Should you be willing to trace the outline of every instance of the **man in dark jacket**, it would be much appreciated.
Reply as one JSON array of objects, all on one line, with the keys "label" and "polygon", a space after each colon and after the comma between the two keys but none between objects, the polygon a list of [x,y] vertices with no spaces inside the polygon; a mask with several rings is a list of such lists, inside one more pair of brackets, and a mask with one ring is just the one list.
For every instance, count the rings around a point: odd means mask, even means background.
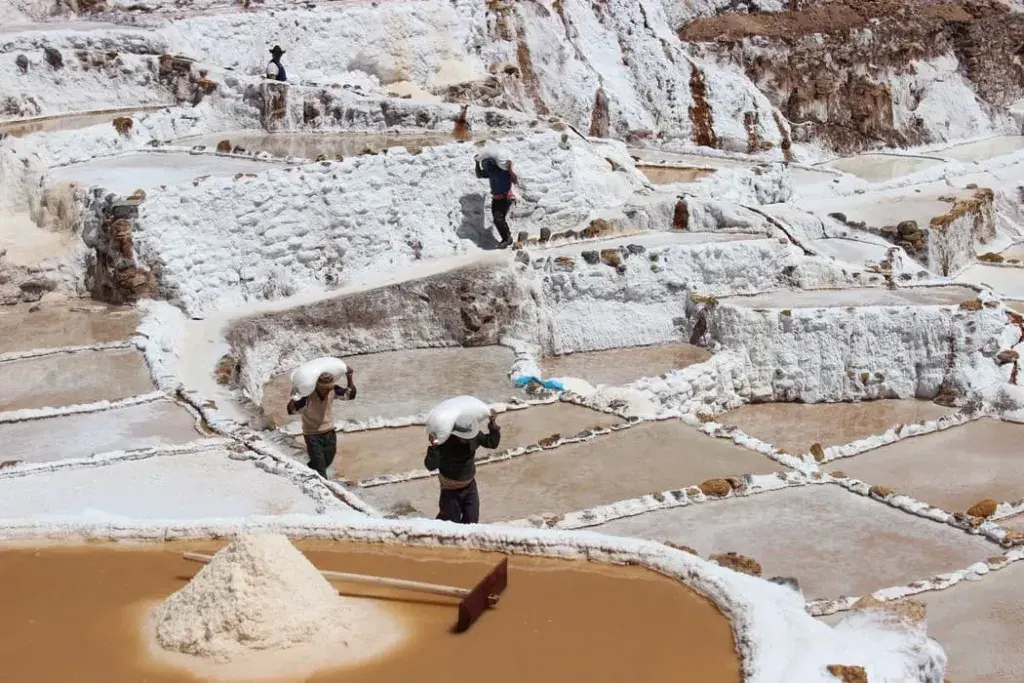
[{"label": "man in dark jacket", "polygon": [[268,64],[266,71],[266,77],[270,79],[283,82],[287,80],[285,68],[280,60],[285,51],[279,45],[275,45],[270,51],[272,56],[271,60]]},{"label": "man in dark jacket", "polygon": [[499,247],[506,248],[512,244],[511,232],[507,219],[507,215],[515,199],[512,186],[518,183],[518,178],[514,171],[510,160],[502,163],[491,157],[485,157],[477,161],[477,176],[488,178],[492,197],[492,216],[496,227],[502,239]]},{"label": "man in dark jacket", "polygon": [[500,443],[500,429],[496,422],[496,413],[492,410],[487,432],[474,435],[475,425],[468,421],[456,422],[451,435],[444,443],[438,445],[435,434],[429,434],[430,444],[423,464],[428,471],[439,470],[438,478],[440,485],[439,512],[436,519],[466,524],[478,524],[480,509],[479,495],[475,475],[476,468],[474,460],[478,447],[497,448]]}]

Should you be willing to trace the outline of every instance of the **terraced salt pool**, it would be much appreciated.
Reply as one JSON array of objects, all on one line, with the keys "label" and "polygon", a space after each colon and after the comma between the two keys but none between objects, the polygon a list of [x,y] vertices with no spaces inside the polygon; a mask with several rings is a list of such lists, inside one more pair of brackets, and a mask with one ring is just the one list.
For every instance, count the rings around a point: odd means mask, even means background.
[{"label": "terraced salt pool", "polygon": [[[377,417],[403,418],[426,413],[439,401],[452,396],[470,394],[488,402],[505,401],[518,393],[509,380],[508,374],[515,356],[510,348],[495,346],[486,347],[421,349],[352,356],[344,358],[354,369],[358,395],[356,401],[337,403],[334,417],[339,421],[362,421]],[[277,426],[298,422],[286,414],[286,407],[290,390],[290,371],[274,377],[264,387],[263,409]]]},{"label": "terraced salt pool", "polygon": [[226,176],[238,173],[258,173],[271,167],[268,163],[251,159],[182,153],[139,152],[117,156],[100,158],[86,162],[51,169],[47,176],[48,183],[72,182],[85,186],[99,186],[111,192],[127,195],[138,189],[146,190],[163,185],[170,186],[189,183],[202,175],[215,175]]},{"label": "terraced salt pool", "polygon": [[868,153],[824,162],[822,166],[854,175],[870,182],[881,182],[904,176],[942,164],[942,160],[922,157]]},{"label": "terraced salt pool", "polygon": [[169,103],[165,105],[155,105],[123,109],[114,109],[66,115],[42,117],[33,119],[4,122],[0,122],[0,133],[6,133],[14,137],[22,137],[32,134],[75,130],[105,123],[111,124],[115,118],[135,115],[163,109],[175,103]]},{"label": "terraced salt pool", "polygon": [[370,153],[375,154],[393,147],[404,147],[412,152],[428,147],[460,141],[449,133],[387,134],[335,133],[276,133],[270,134],[260,131],[238,131],[230,133],[221,133],[180,139],[176,144],[193,146],[200,145],[213,148],[226,139],[232,147],[238,146],[250,152],[265,152],[274,156],[284,158],[291,157],[307,159],[316,159],[322,155],[331,160]]},{"label": "terraced salt pool", "polygon": [[[451,679],[444,668],[424,663],[455,660],[468,670],[486,671],[488,683],[588,681],[667,680],[683,671],[704,683],[740,683],[741,667],[730,622],[710,601],[685,585],[643,568],[513,555],[509,559],[511,580],[498,609],[491,610],[470,630],[461,634],[450,633],[457,614],[454,601],[361,584],[336,584],[347,596],[371,598],[407,630],[405,641],[382,657],[343,668],[325,668],[306,680],[328,683],[385,683],[414,680],[435,683]],[[112,543],[69,546],[0,548],[0,601],[4,606],[6,626],[0,632],[0,658],[11,681],[42,681],[179,683],[200,678],[148,651],[143,635],[145,615],[152,606],[184,586],[201,566],[181,558],[184,551],[215,552],[222,543],[200,541],[183,543],[117,545]],[[500,554],[451,549],[420,549],[389,545],[298,540],[296,544],[318,568],[472,587],[502,559]],[[267,671],[250,671],[245,680],[261,679]],[[61,656],[53,656],[54,641],[61,642]]]}]

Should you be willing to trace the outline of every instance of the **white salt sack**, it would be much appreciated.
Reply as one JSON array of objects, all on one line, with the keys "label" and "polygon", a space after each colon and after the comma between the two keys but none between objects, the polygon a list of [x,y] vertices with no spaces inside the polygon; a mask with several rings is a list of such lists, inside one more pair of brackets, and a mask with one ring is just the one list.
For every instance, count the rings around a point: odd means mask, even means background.
[{"label": "white salt sack", "polygon": [[250,535],[240,537],[216,554],[211,562],[200,570],[188,584],[161,603],[153,613],[156,640],[164,649],[225,662],[252,655],[256,650],[282,650],[340,637],[347,641],[356,627],[367,618],[367,607],[351,598],[343,598],[307,559],[282,535]]},{"label": "white salt sack", "polygon": [[436,436],[438,444],[444,443],[451,435],[455,423],[464,420],[472,423],[474,427],[473,436],[483,431],[490,416],[490,407],[479,399],[472,396],[464,395],[447,399],[438,404],[432,409],[427,418],[426,427],[428,435],[432,433]]},{"label": "white salt sack", "polygon": [[485,159],[491,159],[498,163],[501,168],[507,168],[507,164],[512,161],[512,154],[507,148],[491,143],[487,143],[480,152],[476,155],[475,160],[479,162]]},{"label": "white salt sack", "polygon": [[292,399],[298,399],[311,395],[316,387],[317,378],[323,373],[328,373],[334,376],[336,382],[342,382],[347,372],[347,365],[340,359],[332,357],[321,357],[308,361],[297,368],[291,373]]}]

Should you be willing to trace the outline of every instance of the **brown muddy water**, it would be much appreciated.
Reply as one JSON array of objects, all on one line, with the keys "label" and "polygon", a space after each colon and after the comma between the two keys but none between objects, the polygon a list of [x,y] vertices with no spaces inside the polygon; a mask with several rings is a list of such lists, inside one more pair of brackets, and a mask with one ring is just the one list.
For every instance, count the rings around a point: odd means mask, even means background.
[{"label": "brown muddy water", "polygon": [[[742,675],[729,621],[711,602],[679,583],[640,568],[514,556],[510,560],[510,583],[498,606],[487,613],[465,634],[449,633],[456,617],[455,602],[442,598],[416,596],[376,587],[336,584],[346,595],[381,596],[386,608],[408,625],[413,635],[398,649],[371,662],[316,674],[306,680],[328,683],[450,682],[457,671],[486,679],[490,683],[589,681],[604,682],[670,680],[684,670],[688,679],[708,683],[739,683]],[[202,680],[156,660],[147,652],[142,633],[143,605],[161,600],[182,587],[201,567],[180,557],[182,551],[211,552],[221,545],[203,542],[132,546],[105,544],[71,547],[28,547],[0,550],[0,603],[5,606],[0,651],[5,679],[37,683],[137,681],[172,683]],[[312,541],[296,543],[319,569],[364,573],[471,587],[501,559],[498,554],[451,550],[432,550]]]}]

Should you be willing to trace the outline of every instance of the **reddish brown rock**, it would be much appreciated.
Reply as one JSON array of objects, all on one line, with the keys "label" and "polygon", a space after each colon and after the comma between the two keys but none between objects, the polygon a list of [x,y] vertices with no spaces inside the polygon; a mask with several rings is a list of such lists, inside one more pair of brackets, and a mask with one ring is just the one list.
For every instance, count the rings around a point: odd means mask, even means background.
[{"label": "reddish brown rock", "polygon": [[129,134],[133,127],[133,120],[129,117],[118,117],[113,120],[112,124],[119,135],[125,136]]},{"label": "reddish brown rock", "polygon": [[700,489],[702,493],[709,496],[722,497],[727,495],[732,491],[732,487],[726,479],[710,479],[700,484]]},{"label": "reddish brown rock", "polygon": [[683,551],[694,555],[699,556],[696,550],[689,546],[675,543],[671,541],[662,541],[662,544],[677,550]]},{"label": "reddish brown rock", "polygon": [[674,211],[673,222],[673,229],[678,230],[688,230],[689,213],[687,204],[685,200],[681,199],[677,203]]},{"label": "reddish brown rock", "polygon": [[622,256],[619,250],[615,249],[605,249],[600,251],[600,255],[601,261],[607,265],[614,267],[617,267],[622,264]]},{"label": "reddish brown rock", "polygon": [[884,486],[876,485],[870,488],[869,492],[870,494],[879,498],[886,498],[894,494],[896,492],[892,489]]},{"label": "reddish brown rock", "polygon": [[730,569],[737,572],[759,577],[762,575],[762,568],[760,564],[752,558],[733,552],[708,556],[710,560]]},{"label": "reddish brown rock", "polygon": [[995,514],[998,504],[995,500],[990,499],[986,499],[977,503],[967,510],[967,514],[973,517],[986,518],[994,514]]},{"label": "reddish brown rock", "polygon": [[981,299],[975,299],[971,300],[966,300],[960,303],[958,307],[962,310],[971,311],[978,311],[982,309],[983,305]]},{"label": "reddish brown rock", "polygon": [[820,443],[815,442],[810,447],[810,452],[814,459],[819,463],[825,461],[825,453],[823,448]]},{"label": "reddish brown rock", "polygon": [[869,683],[865,669],[861,666],[841,665],[828,665],[826,670],[842,683]]},{"label": "reddish brown rock", "polygon": [[1016,351],[1011,349],[1007,349],[999,352],[996,356],[996,360],[1001,364],[1006,364],[1016,362],[1019,358],[1019,353]]},{"label": "reddish brown rock", "polygon": [[589,133],[590,137],[600,137],[605,138],[609,137],[610,119],[609,105],[607,96],[603,88],[599,87],[596,92]]}]

